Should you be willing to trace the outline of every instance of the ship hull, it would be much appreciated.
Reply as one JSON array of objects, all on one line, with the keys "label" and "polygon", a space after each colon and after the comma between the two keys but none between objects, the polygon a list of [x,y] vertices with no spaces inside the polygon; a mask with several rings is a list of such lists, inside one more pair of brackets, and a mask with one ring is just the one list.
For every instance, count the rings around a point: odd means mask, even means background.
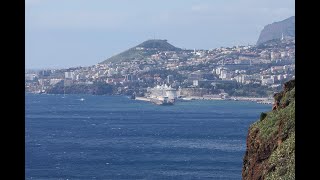
[{"label": "ship hull", "polygon": [[173,102],[169,102],[157,99],[152,98],[151,100],[150,98],[150,102],[151,102],[157,105],[173,105]]}]

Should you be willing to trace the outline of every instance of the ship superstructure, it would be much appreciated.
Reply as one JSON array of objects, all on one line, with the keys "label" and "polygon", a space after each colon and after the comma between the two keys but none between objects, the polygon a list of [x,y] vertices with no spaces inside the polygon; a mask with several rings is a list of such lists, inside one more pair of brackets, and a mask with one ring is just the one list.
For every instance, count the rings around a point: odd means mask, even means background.
[{"label": "ship superstructure", "polygon": [[155,103],[158,104],[166,105],[167,104],[173,104],[177,98],[177,90],[171,87],[172,86],[168,86],[165,84],[163,85],[157,85],[156,87],[152,88],[148,88],[147,90],[148,96],[146,97],[150,98],[150,101]]}]

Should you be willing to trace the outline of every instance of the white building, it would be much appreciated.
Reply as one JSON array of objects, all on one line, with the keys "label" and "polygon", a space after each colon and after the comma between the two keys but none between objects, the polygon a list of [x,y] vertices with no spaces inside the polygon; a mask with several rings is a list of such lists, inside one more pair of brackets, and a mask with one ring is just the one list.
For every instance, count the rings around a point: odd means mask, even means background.
[{"label": "white building", "polygon": [[284,79],[283,75],[281,74],[277,76],[278,81],[280,81]]},{"label": "white building", "polygon": [[271,52],[270,55],[272,61],[279,59],[281,56],[281,54],[277,52]]},{"label": "white building", "polygon": [[117,72],[117,71],[112,68],[111,67],[108,71],[108,72],[107,76],[111,76],[118,73]]},{"label": "white building", "polygon": [[167,78],[167,83],[169,84],[173,83],[174,79],[173,75],[168,75]]},{"label": "white building", "polygon": [[196,86],[196,88],[199,84],[199,80],[193,80],[193,86]]},{"label": "white building", "polygon": [[85,80],[85,75],[81,74],[77,74],[76,77],[77,82],[79,80]]},{"label": "white building", "polygon": [[273,79],[273,83],[274,82],[278,79],[277,76],[278,75],[271,75],[270,78]]},{"label": "white building", "polygon": [[61,81],[63,80],[61,79],[50,79],[50,85],[54,85],[60,82]]},{"label": "white building", "polygon": [[282,59],[283,58],[284,58],[288,56],[288,53],[284,51],[284,52],[279,53],[282,55],[280,55]]},{"label": "white building", "polygon": [[283,68],[283,69],[285,72],[288,71],[289,67],[288,65],[284,65]]},{"label": "white building", "polygon": [[75,79],[75,75],[74,72],[65,72],[65,79]]},{"label": "white building", "polygon": [[271,69],[271,73],[279,72],[283,72],[284,69],[283,66],[273,66],[269,69]]},{"label": "white building", "polygon": [[37,75],[35,74],[25,74],[25,80],[34,81],[37,77]]},{"label": "white building", "polygon": [[217,67],[216,70],[216,74],[219,75],[221,74],[221,70],[225,69],[222,67]]},{"label": "white building", "polygon": [[197,53],[196,51],[196,55],[200,56],[198,57],[203,57],[205,54],[206,53],[202,51],[198,51]]},{"label": "white building", "polygon": [[262,79],[262,85],[269,85],[274,84],[274,79],[272,78],[268,78],[266,79]]},{"label": "white building", "polygon": [[220,75],[219,77],[224,80],[230,79],[231,77],[231,73],[230,73],[226,70],[221,70]]},{"label": "white building", "polygon": [[238,83],[242,83],[242,75],[237,75],[239,76],[235,76],[234,78]]}]

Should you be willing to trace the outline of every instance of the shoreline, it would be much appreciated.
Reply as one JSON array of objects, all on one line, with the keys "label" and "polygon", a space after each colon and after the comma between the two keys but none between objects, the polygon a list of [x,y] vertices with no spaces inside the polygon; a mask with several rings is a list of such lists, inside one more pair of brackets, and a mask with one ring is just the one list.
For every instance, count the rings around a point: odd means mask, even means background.
[{"label": "shoreline", "polygon": [[[215,100],[222,101],[220,100],[227,101],[248,101],[255,102],[261,104],[273,104],[273,99],[271,99],[267,97],[252,97],[236,96],[232,96],[229,98],[211,97],[207,97],[191,96],[187,96],[189,97],[178,98],[178,101],[183,101],[202,100]],[[151,102],[151,99],[147,97],[136,97],[135,100],[145,101],[147,102]],[[28,92],[24,92],[26,93],[35,94],[48,94],[46,93]],[[106,95],[109,96],[127,96],[125,95]],[[64,95],[62,94],[52,94],[55,95]],[[93,94],[84,94],[87,95],[95,95]],[[98,96],[100,96],[99,94]]]},{"label": "shoreline", "polygon": [[[273,104],[273,100],[269,98],[264,97],[266,98],[247,97],[235,97],[225,98],[221,98],[203,97],[191,96],[189,97],[179,98],[176,100],[181,101],[185,101],[202,100],[207,100],[230,101],[248,101],[255,102],[261,104]],[[151,102],[151,99],[147,97],[136,97],[135,100],[145,101],[147,102]]]},{"label": "shoreline", "polygon": [[238,97],[222,98],[206,97],[197,97],[194,96],[190,97],[185,97],[191,100],[222,100],[227,101],[225,100],[232,101],[248,101],[255,102],[263,104],[271,104],[273,103],[273,99],[271,99],[267,97],[258,98],[256,97]]}]

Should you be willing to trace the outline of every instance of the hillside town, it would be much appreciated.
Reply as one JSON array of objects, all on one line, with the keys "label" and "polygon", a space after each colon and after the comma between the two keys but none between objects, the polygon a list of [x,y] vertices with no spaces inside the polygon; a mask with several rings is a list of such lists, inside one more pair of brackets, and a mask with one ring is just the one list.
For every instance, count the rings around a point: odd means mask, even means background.
[{"label": "hillside town", "polygon": [[[74,67],[65,69],[35,70],[26,70],[25,75],[25,88],[26,92],[38,93],[67,94],[76,93],[122,95],[128,95],[147,96],[150,88],[165,85],[178,91],[178,96],[191,97],[226,97],[230,96],[239,97],[270,97],[276,92],[280,91],[283,83],[284,82],[295,78],[295,38],[281,36],[282,38],[269,41],[265,43],[257,45],[236,46],[230,47],[222,47],[208,50],[198,49],[189,50],[185,49],[173,50],[166,50],[162,47],[137,46],[133,48],[136,53],[141,51],[147,55],[138,58],[124,59],[117,61],[107,61],[88,67]],[[151,41],[159,41],[171,45],[165,40],[148,40]]]}]

